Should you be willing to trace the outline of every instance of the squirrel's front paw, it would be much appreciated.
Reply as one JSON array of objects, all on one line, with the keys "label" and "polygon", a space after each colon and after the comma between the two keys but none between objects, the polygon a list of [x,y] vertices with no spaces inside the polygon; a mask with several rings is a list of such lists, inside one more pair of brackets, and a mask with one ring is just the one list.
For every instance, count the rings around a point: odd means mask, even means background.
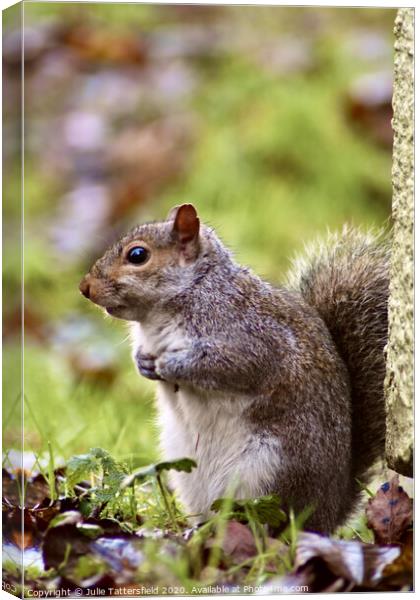
[{"label": "squirrel's front paw", "polygon": [[137,351],[135,358],[138,369],[141,375],[149,379],[154,380],[162,380],[162,378],[156,371],[156,357],[149,354],[143,354]]},{"label": "squirrel's front paw", "polygon": [[185,354],[185,350],[173,350],[164,352],[156,361],[156,370],[160,375],[163,380],[174,382],[180,379],[183,379],[183,370]]}]

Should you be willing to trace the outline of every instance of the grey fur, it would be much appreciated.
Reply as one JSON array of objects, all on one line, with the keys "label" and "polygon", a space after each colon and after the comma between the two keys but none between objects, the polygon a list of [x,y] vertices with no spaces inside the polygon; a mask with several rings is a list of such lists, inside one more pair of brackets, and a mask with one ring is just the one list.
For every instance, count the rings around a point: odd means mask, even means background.
[{"label": "grey fur", "polygon": [[[350,230],[311,251],[289,287],[276,289],[236,263],[211,228],[201,226],[196,259],[183,264],[177,259],[176,241],[172,233],[172,221],[137,227],[104,255],[92,269],[90,276],[101,280],[106,292],[98,304],[122,307],[114,316],[142,323],[162,320],[161,328],[177,320],[186,340],[178,349],[161,347],[157,356],[144,355],[140,347],[136,358],[141,372],[149,377],[203,392],[203,402],[212,403],[212,397],[247,398],[249,402],[243,412],[243,421],[253,434],[242,450],[252,468],[253,453],[269,439],[279,439],[280,467],[261,492],[278,492],[286,505],[298,512],[311,505],[314,510],[307,526],[322,531],[332,531],[348,517],[359,497],[355,478],[365,480],[369,469],[383,451],[384,425],[383,381],[384,377],[384,349],[387,329],[388,261],[387,245],[369,236]],[[109,273],[127,243],[141,238],[154,248],[174,250],[159,271],[124,279],[110,278]]]}]

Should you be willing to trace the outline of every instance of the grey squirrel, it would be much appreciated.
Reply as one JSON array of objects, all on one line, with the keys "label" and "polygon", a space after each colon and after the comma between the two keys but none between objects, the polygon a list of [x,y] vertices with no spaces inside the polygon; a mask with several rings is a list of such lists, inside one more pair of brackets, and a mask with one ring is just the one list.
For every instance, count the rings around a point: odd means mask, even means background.
[{"label": "grey squirrel", "polygon": [[382,239],[350,229],[311,250],[296,267],[288,287],[275,288],[236,262],[212,229],[200,223],[195,209],[190,203],[172,209],[165,221],[138,225],[104,253],[81,282],[80,291],[112,316],[132,322],[133,356],[141,375],[158,381],[158,407],[163,455],[169,460],[186,456],[195,459],[199,466],[190,473],[174,473],[172,482],[188,512],[205,518],[213,501],[233,489],[236,497],[255,497],[275,492],[296,513],[312,506],[308,528],[330,533],[348,517],[358,500],[361,482],[367,482],[371,466],[383,454],[385,431],[383,383],[385,372],[384,348],[387,340],[387,316],[389,247]]}]

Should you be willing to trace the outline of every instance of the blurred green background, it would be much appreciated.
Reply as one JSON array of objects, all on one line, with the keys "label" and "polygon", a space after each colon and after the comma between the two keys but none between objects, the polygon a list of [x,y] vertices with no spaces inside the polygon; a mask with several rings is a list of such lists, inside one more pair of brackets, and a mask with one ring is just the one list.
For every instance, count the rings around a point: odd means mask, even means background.
[{"label": "blurred green background", "polygon": [[[25,286],[24,429],[28,465],[34,454],[45,455],[50,441],[57,461],[98,445],[136,465],[157,459],[158,452],[153,403],[154,384],[137,376],[131,361],[126,324],[106,318],[79,294],[78,283],[92,263],[116,237],[137,222],[164,217],[172,205],[193,201],[205,221],[213,224],[238,258],[270,281],[280,283],[294,253],[317,235],[339,228],[346,222],[366,226],[381,226],[389,219],[391,200],[391,112],[394,10],[224,6],[25,3],[24,282]],[[17,245],[20,219],[19,148],[13,138],[19,111],[19,38],[14,20],[4,16],[5,137],[4,169],[7,174],[4,192],[4,286],[9,290],[4,307],[4,449],[20,448],[20,344],[19,333],[20,255]]]}]

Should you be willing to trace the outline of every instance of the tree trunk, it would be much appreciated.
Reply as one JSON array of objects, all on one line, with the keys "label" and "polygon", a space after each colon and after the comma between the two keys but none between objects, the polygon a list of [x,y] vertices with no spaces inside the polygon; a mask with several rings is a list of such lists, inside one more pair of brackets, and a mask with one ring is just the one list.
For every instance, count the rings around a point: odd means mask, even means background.
[{"label": "tree trunk", "polygon": [[414,263],[413,247],[414,237],[414,146],[413,142],[414,124],[413,118],[414,102],[414,9],[399,9],[395,23],[395,53],[393,106],[394,114],[392,123],[394,134],[392,181],[393,187],[393,203],[392,210],[394,223],[389,310],[389,341],[387,349],[387,374],[385,384],[387,420],[386,457],[389,467],[404,475],[412,476],[413,460],[413,346],[414,339],[413,320],[413,285]]}]

